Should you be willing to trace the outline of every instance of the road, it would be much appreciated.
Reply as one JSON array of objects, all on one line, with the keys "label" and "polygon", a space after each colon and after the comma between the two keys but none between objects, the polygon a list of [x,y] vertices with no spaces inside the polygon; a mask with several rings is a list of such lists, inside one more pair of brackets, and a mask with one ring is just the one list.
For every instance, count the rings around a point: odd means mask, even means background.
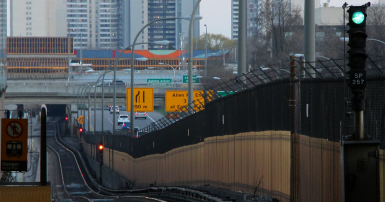
[{"label": "road", "polygon": [[[85,120],[83,126],[83,128],[87,129],[87,131],[100,131],[102,130],[102,113],[100,109],[96,109],[96,129],[94,130],[94,114],[95,110],[91,109],[90,116],[90,130],[88,130],[88,121],[89,119],[87,110],[85,110]],[[135,119],[134,122],[135,127],[142,128],[143,128],[158,120],[159,119],[164,117],[161,113],[155,112],[148,112],[147,115],[147,119]],[[104,118],[103,122],[104,126],[104,130],[107,131],[107,130],[112,131],[113,127],[113,114],[110,114],[108,108],[104,108]],[[129,118],[130,116],[130,112],[126,112],[125,107],[121,107],[123,108],[120,108],[120,114],[116,114],[116,129],[121,129],[122,127],[123,126],[117,124],[119,115],[128,115]],[[79,116],[81,113],[79,109],[79,111]]]}]

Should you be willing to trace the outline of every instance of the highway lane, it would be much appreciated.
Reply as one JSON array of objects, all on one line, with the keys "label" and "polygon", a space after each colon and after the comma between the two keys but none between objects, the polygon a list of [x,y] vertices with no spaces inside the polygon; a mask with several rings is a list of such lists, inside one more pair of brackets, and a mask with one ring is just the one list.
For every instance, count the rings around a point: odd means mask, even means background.
[{"label": "highway lane", "polygon": [[[91,108],[90,117],[90,118],[88,116],[88,112],[89,111],[85,110],[85,120],[83,126],[84,129],[85,127],[88,131],[88,123],[89,119],[90,119],[90,131],[101,131],[102,129],[102,111],[99,109],[96,110],[96,129],[94,129],[94,115],[95,111]],[[147,115],[147,119],[140,118],[134,120],[134,125],[139,128],[143,128],[160,119],[164,117],[162,113],[156,112],[148,112]],[[104,108],[104,118],[103,122],[104,126],[104,130],[107,131],[107,130],[112,131],[113,125],[113,114],[110,114],[108,108]],[[116,124],[115,128],[117,129],[121,129],[123,125],[118,125],[118,119],[119,115],[126,115],[130,118],[130,112],[126,112],[125,107],[121,107],[123,108],[120,108],[120,114],[116,114]],[[79,109],[79,114],[81,114],[80,110]]]}]

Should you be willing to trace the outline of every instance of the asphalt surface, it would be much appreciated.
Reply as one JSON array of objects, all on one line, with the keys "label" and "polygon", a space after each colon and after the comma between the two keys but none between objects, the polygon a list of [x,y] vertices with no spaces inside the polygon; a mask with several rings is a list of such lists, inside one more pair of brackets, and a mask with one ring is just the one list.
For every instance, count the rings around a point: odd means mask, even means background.
[{"label": "asphalt surface", "polygon": [[[102,129],[102,111],[99,109],[96,110],[96,128],[94,128],[94,119],[95,121],[94,115],[95,111],[91,108],[90,117],[88,117],[88,112],[89,111],[85,110],[85,120],[83,126],[85,128],[89,131],[101,131]],[[134,120],[134,126],[140,128],[140,129],[145,127],[158,120],[164,117],[163,114],[156,112],[147,112],[147,117],[146,119],[140,118]],[[112,131],[113,127],[113,114],[110,114],[110,113],[107,107],[105,107],[104,112],[104,118],[103,122],[104,126],[103,126],[105,131],[110,130],[108,131]],[[116,114],[116,120],[115,129],[121,129],[123,125],[118,125],[118,119],[119,115],[128,115],[129,118],[130,116],[130,112],[126,112],[124,107],[122,107],[119,114]],[[88,130],[88,122],[90,119],[90,130]],[[79,115],[82,113],[79,109]]]}]

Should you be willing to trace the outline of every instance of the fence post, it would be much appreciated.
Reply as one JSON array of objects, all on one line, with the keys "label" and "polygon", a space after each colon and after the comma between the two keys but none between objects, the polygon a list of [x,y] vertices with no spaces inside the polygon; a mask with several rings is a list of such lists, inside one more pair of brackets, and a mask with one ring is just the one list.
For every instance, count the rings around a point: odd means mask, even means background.
[{"label": "fence post", "polygon": [[298,139],[298,134],[296,134],[297,129],[296,126],[297,117],[296,114],[297,89],[296,66],[295,57],[293,54],[290,58],[290,97],[289,101],[290,113],[290,126],[291,136],[290,141],[291,147],[291,151],[290,158],[291,156],[290,183],[290,192],[291,202],[295,202],[299,200],[298,195],[299,188],[298,186],[299,178],[299,166],[298,161],[299,153],[298,148],[299,150]]}]

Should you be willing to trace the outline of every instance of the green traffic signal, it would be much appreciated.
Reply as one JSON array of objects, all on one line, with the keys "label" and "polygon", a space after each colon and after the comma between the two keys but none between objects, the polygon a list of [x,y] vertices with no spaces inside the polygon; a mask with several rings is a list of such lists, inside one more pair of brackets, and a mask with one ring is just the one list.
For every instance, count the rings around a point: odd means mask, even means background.
[{"label": "green traffic signal", "polygon": [[365,16],[362,12],[358,11],[354,13],[353,13],[352,17],[352,21],[356,24],[362,24],[360,23],[364,22],[365,18]]}]

